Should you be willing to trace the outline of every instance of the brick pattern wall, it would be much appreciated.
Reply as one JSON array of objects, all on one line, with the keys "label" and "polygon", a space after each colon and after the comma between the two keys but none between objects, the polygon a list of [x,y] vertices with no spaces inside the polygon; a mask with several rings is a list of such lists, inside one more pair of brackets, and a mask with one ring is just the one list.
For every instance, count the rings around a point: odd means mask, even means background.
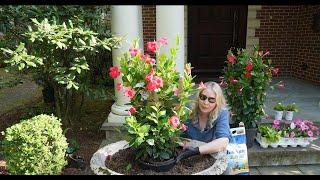
[{"label": "brick pattern wall", "polygon": [[313,26],[313,14],[317,12],[318,14],[320,11],[320,5],[305,5],[299,7],[299,12],[298,29],[296,37],[297,41],[296,46],[296,51],[297,57],[295,62],[293,65],[292,74],[293,72],[294,76],[300,79],[304,79],[320,84],[320,32],[314,31]]},{"label": "brick pattern wall", "polygon": [[143,5],[142,8],[142,16],[143,26],[144,44],[144,50],[146,53],[146,42],[156,40],[156,6],[154,5]]},{"label": "brick pattern wall", "polygon": [[263,5],[261,9],[257,11],[257,19],[260,19],[260,28],[257,29],[255,36],[259,38],[261,50],[269,50],[271,54],[269,57],[271,58],[274,66],[280,68],[280,76],[285,77],[294,77],[313,82],[316,84],[320,84],[320,47],[320,33],[313,32],[312,27],[312,17],[313,13],[320,10],[320,5],[312,6],[301,5],[293,6],[269,6]]}]

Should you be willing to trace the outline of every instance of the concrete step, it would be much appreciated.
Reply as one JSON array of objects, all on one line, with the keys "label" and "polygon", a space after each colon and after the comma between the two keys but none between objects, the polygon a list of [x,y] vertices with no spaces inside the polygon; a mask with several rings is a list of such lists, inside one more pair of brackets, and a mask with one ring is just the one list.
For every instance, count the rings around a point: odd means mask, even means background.
[{"label": "concrete step", "polygon": [[254,146],[248,149],[248,157],[249,165],[252,166],[282,166],[291,165],[314,164],[320,164],[320,140],[318,139],[313,141],[310,145],[310,146],[304,148],[302,147],[288,147],[284,148],[280,147],[276,148],[272,148],[270,147],[265,149],[259,146],[259,145],[256,141],[254,145]]}]

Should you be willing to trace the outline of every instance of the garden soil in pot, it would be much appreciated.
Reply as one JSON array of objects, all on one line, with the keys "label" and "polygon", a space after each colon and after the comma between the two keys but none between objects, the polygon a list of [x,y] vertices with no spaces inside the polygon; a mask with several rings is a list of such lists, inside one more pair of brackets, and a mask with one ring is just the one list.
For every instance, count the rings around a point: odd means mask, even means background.
[{"label": "garden soil in pot", "polygon": [[121,150],[116,153],[111,157],[107,157],[105,163],[108,168],[119,173],[127,175],[181,175],[185,175],[194,174],[202,171],[210,167],[215,163],[215,159],[209,155],[200,155],[184,159],[179,163],[175,165],[172,169],[166,172],[157,172],[150,170],[143,170],[138,166],[136,162],[135,157],[136,152],[130,148]]}]

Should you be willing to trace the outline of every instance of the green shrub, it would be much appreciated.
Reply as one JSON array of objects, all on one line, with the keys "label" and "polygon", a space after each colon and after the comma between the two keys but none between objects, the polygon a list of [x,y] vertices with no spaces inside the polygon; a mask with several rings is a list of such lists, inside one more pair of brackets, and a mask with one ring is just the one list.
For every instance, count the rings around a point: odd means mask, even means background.
[{"label": "green shrub", "polygon": [[30,119],[25,120],[6,129],[4,143],[4,153],[7,164],[8,170],[11,174],[60,174],[63,168],[68,163],[65,159],[65,155],[68,144],[61,128],[61,124],[60,120],[53,116],[45,115],[41,114]]}]

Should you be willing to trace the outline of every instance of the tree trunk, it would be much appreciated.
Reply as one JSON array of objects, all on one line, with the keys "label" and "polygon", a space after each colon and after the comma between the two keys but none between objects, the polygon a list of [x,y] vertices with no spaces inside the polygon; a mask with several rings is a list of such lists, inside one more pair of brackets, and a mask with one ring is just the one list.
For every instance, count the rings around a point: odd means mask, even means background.
[{"label": "tree trunk", "polygon": [[63,124],[69,126],[76,122],[80,120],[82,107],[83,105],[84,98],[84,94],[81,92],[71,89],[68,90],[64,87],[62,87],[58,85],[56,85],[55,87],[54,85],[55,105],[55,111],[57,116],[61,119]]}]

